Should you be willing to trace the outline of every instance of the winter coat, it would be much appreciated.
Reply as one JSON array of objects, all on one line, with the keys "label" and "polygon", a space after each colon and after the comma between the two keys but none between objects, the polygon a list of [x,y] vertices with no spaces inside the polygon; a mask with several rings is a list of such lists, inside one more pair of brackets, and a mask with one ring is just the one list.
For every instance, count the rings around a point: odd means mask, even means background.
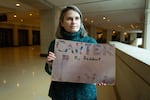
[{"label": "winter coat", "polygon": [[[50,87],[49,91],[49,95],[52,99],[53,100],[96,100],[97,95],[96,90],[96,86],[94,84],[84,83],[74,83],[64,82],[60,82],[52,81]],[[90,43],[97,43],[96,40],[88,36],[81,36],[80,31],[79,32],[71,33],[63,32],[62,34],[63,38],[62,39],[70,40],[74,41]],[[48,51],[54,52],[54,50],[55,40],[53,40],[50,44]],[[51,67],[49,67],[46,63],[45,67],[45,71],[50,75],[51,75],[51,69],[52,71]]]}]

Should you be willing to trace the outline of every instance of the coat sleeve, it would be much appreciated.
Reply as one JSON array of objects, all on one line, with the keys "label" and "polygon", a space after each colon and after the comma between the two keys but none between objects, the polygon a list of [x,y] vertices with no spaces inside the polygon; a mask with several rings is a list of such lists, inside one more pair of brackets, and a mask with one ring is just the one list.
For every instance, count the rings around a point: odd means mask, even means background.
[{"label": "coat sleeve", "polygon": [[[52,71],[52,66],[49,66],[46,62],[45,64],[45,70],[50,76]],[[48,50],[48,54],[49,52],[49,51],[54,52],[55,40],[53,40],[50,44]]]}]

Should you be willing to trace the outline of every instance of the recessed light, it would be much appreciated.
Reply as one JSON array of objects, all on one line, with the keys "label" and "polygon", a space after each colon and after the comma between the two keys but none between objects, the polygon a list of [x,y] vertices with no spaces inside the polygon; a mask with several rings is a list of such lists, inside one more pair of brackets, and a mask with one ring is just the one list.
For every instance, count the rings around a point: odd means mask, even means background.
[{"label": "recessed light", "polygon": [[30,13],[29,16],[32,16],[34,14]]},{"label": "recessed light", "polygon": [[18,3],[16,3],[16,7],[20,7],[20,4]]},{"label": "recessed light", "polygon": [[15,18],[18,16],[15,14],[12,16]]},{"label": "recessed light", "polygon": [[104,20],[107,18],[104,16],[103,19]]},{"label": "recessed light", "polygon": [[86,21],[89,19],[85,18],[85,22]]},{"label": "recessed light", "polygon": [[23,22],[25,20],[22,19],[19,21]]},{"label": "recessed light", "polygon": [[113,30],[112,33],[115,34],[117,32]]},{"label": "recessed light", "polygon": [[111,19],[107,19],[108,23],[110,20]]},{"label": "recessed light", "polygon": [[91,23],[94,23],[93,19],[92,21],[91,19]]}]

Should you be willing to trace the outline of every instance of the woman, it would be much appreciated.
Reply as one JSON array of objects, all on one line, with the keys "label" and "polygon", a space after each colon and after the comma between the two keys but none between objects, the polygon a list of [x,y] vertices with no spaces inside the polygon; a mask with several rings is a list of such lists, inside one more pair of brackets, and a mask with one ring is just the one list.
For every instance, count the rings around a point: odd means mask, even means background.
[{"label": "woman", "polygon": [[[79,9],[75,6],[68,6],[64,8],[63,8],[60,15],[59,24],[56,34],[56,37],[60,39],[63,39],[75,41],[92,43],[96,43],[96,40],[88,36],[87,37],[87,33],[83,25],[83,21],[82,23],[83,18],[81,13]],[[51,100],[96,100],[96,87],[94,84],[78,83],[60,82],[52,81],[51,84],[49,92],[49,96],[53,99]],[[52,61],[56,58],[54,53],[54,47],[55,41],[56,40],[52,41],[49,47],[49,49],[48,56],[47,56],[45,69],[47,73],[51,74],[52,65]]]}]

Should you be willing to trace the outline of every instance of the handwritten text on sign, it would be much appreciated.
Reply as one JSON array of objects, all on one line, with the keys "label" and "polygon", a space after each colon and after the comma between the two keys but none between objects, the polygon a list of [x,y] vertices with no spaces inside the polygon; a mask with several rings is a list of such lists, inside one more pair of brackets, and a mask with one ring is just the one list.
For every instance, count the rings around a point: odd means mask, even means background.
[{"label": "handwritten text on sign", "polygon": [[59,39],[56,39],[55,42],[55,50],[56,58],[53,63],[52,70],[52,80],[57,81],[68,82],[87,83],[99,83],[104,82],[108,84],[114,84],[115,80],[115,47],[109,44],[95,44],[89,43],[77,42]]}]

